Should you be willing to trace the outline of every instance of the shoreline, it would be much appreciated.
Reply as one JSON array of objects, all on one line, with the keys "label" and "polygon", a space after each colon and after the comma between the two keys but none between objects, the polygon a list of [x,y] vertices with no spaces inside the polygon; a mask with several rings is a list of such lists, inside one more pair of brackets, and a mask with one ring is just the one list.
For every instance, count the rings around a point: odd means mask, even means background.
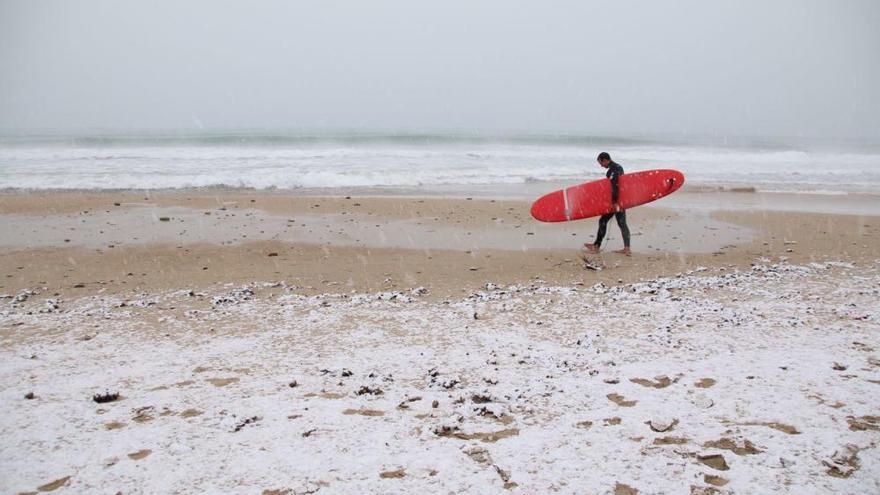
[{"label": "shoreline", "polygon": [[[123,196],[132,197],[217,196],[247,197],[342,198],[348,197],[438,199],[475,199],[530,202],[547,193],[573,185],[570,181],[536,181],[516,184],[444,185],[409,187],[391,186],[387,187],[369,186],[308,188],[260,188],[224,185],[196,187],[141,189],[123,188],[81,188],[59,189],[0,188],[0,208],[0,212],[10,212],[11,205],[3,198],[13,198],[27,205],[27,198],[55,197],[64,199],[75,196],[92,197]],[[752,185],[706,185],[687,183],[673,195],[638,208],[678,207],[682,204],[701,204],[718,209],[738,209],[750,207],[757,209],[784,210],[820,213],[837,213],[839,208],[827,207],[841,201],[849,201],[849,212],[880,217],[880,191],[836,191],[806,190],[802,191],[762,190]],[[39,207],[33,207],[31,211],[40,212]]]},{"label": "shoreline", "polygon": [[[34,194],[188,194],[212,193],[274,195],[313,196],[336,196],[354,194],[365,196],[412,196],[460,198],[479,191],[503,199],[503,189],[509,189],[517,192],[512,198],[527,199],[524,195],[532,196],[531,188],[535,187],[548,192],[602,177],[597,173],[595,177],[573,178],[562,180],[540,180],[536,179],[513,183],[445,184],[406,186],[354,186],[298,187],[290,188],[273,186],[267,187],[240,186],[224,184],[200,186],[164,187],[154,188],[130,187],[117,188],[103,187],[39,188],[17,187],[0,187],[0,195]],[[864,190],[835,190],[815,189],[795,190],[771,189],[748,183],[730,182],[720,183],[687,181],[677,193],[745,193],[820,196],[880,196],[880,192]]]}]

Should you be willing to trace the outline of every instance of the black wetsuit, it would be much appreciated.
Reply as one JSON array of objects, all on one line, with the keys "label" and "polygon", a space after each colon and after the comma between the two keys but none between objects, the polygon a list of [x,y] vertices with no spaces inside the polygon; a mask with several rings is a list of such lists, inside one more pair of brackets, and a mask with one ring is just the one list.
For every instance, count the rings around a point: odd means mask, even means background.
[{"label": "black wetsuit", "polygon": [[[625,209],[615,213],[614,212],[601,216],[599,220],[599,226],[595,243],[596,247],[600,247],[606,233],[607,225],[608,221],[614,216],[616,219],[622,234],[623,242],[625,247],[630,247],[630,233],[626,221],[626,214]],[[605,176],[611,180],[611,189],[612,203],[617,203],[619,192],[618,180],[619,176],[624,174],[623,167],[611,160]]]}]

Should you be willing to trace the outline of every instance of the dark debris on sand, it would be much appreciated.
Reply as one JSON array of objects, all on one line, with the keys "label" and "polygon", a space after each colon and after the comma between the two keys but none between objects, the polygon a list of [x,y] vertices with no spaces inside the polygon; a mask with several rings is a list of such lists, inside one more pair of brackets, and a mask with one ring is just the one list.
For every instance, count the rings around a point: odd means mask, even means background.
[{"label": "dark debris on sand", "polygon": [[99,403],[107,403],[117,401],[120,397],[118,392],[106,392],[103,394],[95,394],[92,398],[94,402]]}]

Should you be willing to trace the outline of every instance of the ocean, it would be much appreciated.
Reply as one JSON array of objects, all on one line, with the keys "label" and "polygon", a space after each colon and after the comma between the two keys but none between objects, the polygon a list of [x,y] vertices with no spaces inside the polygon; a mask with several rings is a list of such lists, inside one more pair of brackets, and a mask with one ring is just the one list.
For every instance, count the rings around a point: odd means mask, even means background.
[{"label": "ocean", "polygon": [[843,145],[814,147],[778,142],[756,141],[731,143],[676,139],[637,140],[565,135],[529,136],[480,136],[448,134],[337,133],[333,134],[205,133],[190,135],[0,137],[0,188],[37,190],[54,189],[169,189],[219,187],[241,187],[261,189],[394,188],[430,191],[488,187],[516,189],[520,186],[544,183],[574,183],[603,177],[594,157],[601,151],[607,151],[630,172],[655,168],[675,168],[685,173],[688,186],[752,188],[758,191],[808,192],[834,194],[857,193],[880,193],[880,147]]}]

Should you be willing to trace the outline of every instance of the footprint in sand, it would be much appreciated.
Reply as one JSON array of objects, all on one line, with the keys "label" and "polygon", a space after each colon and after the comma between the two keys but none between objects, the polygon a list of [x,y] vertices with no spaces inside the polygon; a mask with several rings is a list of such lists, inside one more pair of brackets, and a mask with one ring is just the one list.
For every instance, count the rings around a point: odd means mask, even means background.
[{"label": "footprint in sand", "polygon": [[189,418],[198,416],[203,414],[203,412],[199,410],[190,408],[192,409],[190,409],[184,410],[184,411],[180,413],[180,416],[184,418]]},{"label": "footprint in sand", "polygon": [[702,378],[694,384],[696,387],[701,388],[709,388],[715,385],[717,381],[711,378]]},{"label": "footprint in sand", "polygon": [[228,378],[212,378],[207,380],[208,382],[217,387],[223,387],[228,385],[239,381],[238,377],[230,377]]},{"label": "footprint in sand", "polygon": [[816,400],[820,404],[830,407],[834,409],[839,409],[845,406],[846,404],[839,401],[834,401],[832,402],[827,400],[819,394],[812,394],[807,397]]},{"label": "footprint in sand", "polygon": [[705,442],[703,445],[704,448],[713,448],[723,450],[728,450],[739,456],[751,455],[763,452],[763,450],[758,449],[752,442],[747,439],[743,439],[741,442],[727,437],[723,437],[717,440]]},{"label": "footprint in sand", "polygon": [[860,417],[848,416],[847,418],[847,422],[851,431],[864,431],[871,430],[880,431],[880,416],[872,416],[868,415]]},{"label": "footprint in sand", "polygon": [[680,445],[685,444],[690,442],[690,439],[686,437],[676,437],[668,436],[666,437],[659,437],[654,439],[653,444],[656,445]]},{"label": "footprint in sand", "polygon": [[719,487],[722,487],[729,483],[729,480],[722,477],[708,474],[704,474],[704,481],[705,483]]},{"label": "footprint in sand", "polygon": [[363,409],[347,409],[343,411],[343,414],[348,415],[360,415],[373,417],[380,416],[384,416],[384,411],[379,410]]},{"label": "footprint in sand", "polygon": [[326,399],[339,399],[345,397],[345,395],[340,393],[330,392],[323,392],[319,394],[314,392],[310,392],[303,395],[303,397],[309,398],[314,397],[320,397]]},{"label": "footprint in sand", "polygon": [[616,404],[621,407],[633,407],[637,404],[636,400],[627,401],[624,396],[614,393],[606,395],[608,399]]},{"label": "footprint in sand", "polygon": [[136,452],[127,454],[128,457],[133,460],[139,460],[144,458],[148,456],[152,453],[151,450],[147,449],[143,449]]},{"label": "footprint in sand", "polygon": [[[511,474],[509,470],[502,469],[499,465],[494,462],[489,452],[485,448],[475,445],[461,451],[479,465],[485,468],[493,468],[500,478],[503,483],[503,488],[508,490],[519,486],[516,482],[511,481]],[[432,476],[436,475],[436,471],[432,470],[429,474]]]},{"label": "footprint in sand", "polygon": [[56,490],[68,484],[71,478],[71,476],[64,477],[38,487],[37,490],[40,492],[48,492]]},{"label": "footprint in sand", "polygon": [[826,472],[830,476],[840,478],[849,478],[852,474],[860,469],[860,463],[858,455],[862,449],[855,445],[849,444],[837,451],[828,459],[822,461],[822,464],[828,468]]},{"label": "footprint in sand", "polygon": [[665,388],[672,384],[677,382],[679,378],[671,379],[667,376],[664,375],[662,376],[655,377],[654,381],[646,379],[640,378],[634,378],[630,379],[631,382],[646,387],[660,389]]},{"label": "footprint in sand", "polygon": [[385,479],[403,478],[406,475],[404,467],[399,469],[395,470],[384,471],[379,474],[380,478]]},{"label": "footprint in sand", "polygon": [[468,434],[461,431],[455,426],[451,427],[447,426],[443,426],[434,430],[434,432],[437,436],[454,438],[462,440],[479,440],[488,443],[493,443],[499,440],[519,435],[519,429],[515,428],[505,429],[493,432],[477,432]]},{"label": "footprint in sand", "polygon": [[614,495],[638,495],[639,493],[638,489],[632,487],[628,485],[617,482],[614,488]]},{"label": "footprint in sand", "polygon": [[696,457],[699,462],[719,471],[725,471],[730,469],[723,455],[719,454],[711,454],[709,455],[697,455]]},{"label": "footprint in sand", "polygon": [[764,426],[778,430],[783,432],[787,434],[793,435],[800,434],[796,427],[787,424],[776,422],[747,422],[743,423],[738,423],[745,426]]},{"label": "footprint in sand", "polygon": [[134,414],[132,420],[139,423],[144,423],[153,420],[154,418],[153,414],[155,410],[153,406],[147,406],[139,408],[133,410]]}]

